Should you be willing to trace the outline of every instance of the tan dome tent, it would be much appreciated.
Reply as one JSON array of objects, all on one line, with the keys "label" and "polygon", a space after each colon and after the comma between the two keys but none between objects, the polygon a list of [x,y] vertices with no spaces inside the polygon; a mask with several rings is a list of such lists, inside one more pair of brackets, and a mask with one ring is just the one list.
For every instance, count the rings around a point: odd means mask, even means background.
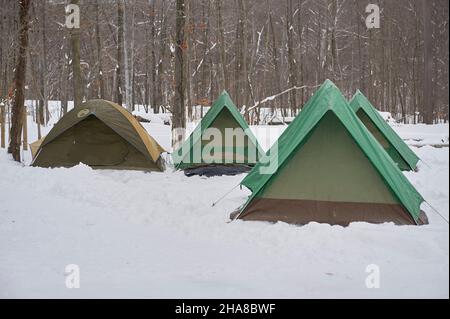
[{"label": "tan dome tent", "polygon": [[127,111],[122,107],[114,103],[103,100],[92,100],[82,104],[66,114],[52,129],[46,137],[30,145],[33,157],[32,166],[45,167],[71,167],[82,163],[98,169],[120,169],[161,171],[165,168],[160,154],[166,151],[149,135],[138,121]]},{"label": "tan dome tent", "polygon": [[38,151],[45,137],[44,137],[40,139],[30,144],[29,145],[33,160],[35,158]]}]

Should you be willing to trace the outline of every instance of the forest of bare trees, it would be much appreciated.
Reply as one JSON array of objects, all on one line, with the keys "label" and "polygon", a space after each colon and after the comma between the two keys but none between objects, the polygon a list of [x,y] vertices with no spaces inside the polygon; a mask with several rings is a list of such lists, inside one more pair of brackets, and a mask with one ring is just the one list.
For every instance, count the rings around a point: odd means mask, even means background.
[{"label": "forest of bare trees", "polygon": [[[100,98],[116,101],[131,110],[138,104],[148,110],[178,113],[179,117],[191,119],[202,116],[203,108],[194,106],[208,106],[222,90],[227,89],[250,123],[261,121],[259,110],[264,107],[280,110],[286,117],[295,113],[326,78],[333,80],[349,98],[357,89],[361,89],[380,110],[392,112],[398,120],[427,122],[448,121],[448,63],[449,59],[448,0],[181,0],[44,0],[31,2],[29,10],[29,40],[27,52],[25,99],[38,101],[37,121],[44,125],[49,121],[48,100],[61,100],[61,114],[67,111],[67,101]],[[19,31],[19,1],[0,0],[0,98],[5,101],[17,94],[14,80],[16,67],[20,58]],[[68,30],[65,26],[65,6],[70,3],[80,3],[81,30]],[[380,29],[366,28],[366,8],[369,3],[377,4],[381,10]],[[260,103],[263,99],[274,95],[278,97]]]}]

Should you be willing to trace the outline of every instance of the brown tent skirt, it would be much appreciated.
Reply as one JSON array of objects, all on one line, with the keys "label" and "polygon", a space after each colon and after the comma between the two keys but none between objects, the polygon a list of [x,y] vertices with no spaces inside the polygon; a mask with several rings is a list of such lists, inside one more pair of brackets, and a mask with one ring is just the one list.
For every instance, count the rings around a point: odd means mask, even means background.
[{"label": "brown tent skirt", "polygon": [[[401,205],[395,204],[362,203],[342,202],[333,202],[306,200],[295,200],[277,199],[255,198],[244,210],[240,215],[232,214],[231,218],[236,218],[248,221],[286,222],[290,224],[305,225],[311,222],[324,223],[334,225],[348,226],[351,222],[365,222],[377,224],[392,222],[398,225],[416,225],[416,223],[409,213]],[[423,211],[418,223],[420,225],[429,223],[426,216]]]}]

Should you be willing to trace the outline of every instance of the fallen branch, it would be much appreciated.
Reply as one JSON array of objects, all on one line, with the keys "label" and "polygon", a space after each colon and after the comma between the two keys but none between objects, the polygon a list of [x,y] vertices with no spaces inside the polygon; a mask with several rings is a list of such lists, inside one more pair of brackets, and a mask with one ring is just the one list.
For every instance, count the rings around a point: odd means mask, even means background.
[{"label": "fallen branch", "polygon": [[303,86],[299,87],[295,86],[288,89],[277,94],[266,98],[257,102],[251,107],[247,109],[244,108],[243,113],[245,114],[255,109],[261,105],[273,100],[277,98],[294,90],[300,90],[306,88],[315,88],[319,86]]}]

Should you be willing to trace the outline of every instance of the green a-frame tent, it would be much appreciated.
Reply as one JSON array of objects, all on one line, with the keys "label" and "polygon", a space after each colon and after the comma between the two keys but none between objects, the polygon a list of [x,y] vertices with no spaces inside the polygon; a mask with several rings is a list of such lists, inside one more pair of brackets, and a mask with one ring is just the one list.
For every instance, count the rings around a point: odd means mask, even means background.
[{"label": "green a-frame tent", "polygon": [[256,138],[226,91],[224,91],[215,102],[189,137],[180,148],[175,151],[173,156],[176,169],[184,170],[187,175],[205,175],[209,176],[220,175],[231,175],[249,171],[258,161],[260,157],[264,154],[258,143]]},{"label": "green a-frame tent", "polygon": [[[354,113],[340,91],[331,81],[327,80],[309,101],[302,111],[281,136],[278,141],[266,154],[241,183],[253,192],[242,209],[231,215],[232,219],[253,220],[275,222],[280,221],[300,225],[315,222],[346,226],[353,222],[383,223],[388,222],[403,225],[413,225],[426,223],[426,217],[420,209],[423,199],[385,151]],[[268,173],[270,165],[277,169]]]},{"label": "green a-frame tent", "polygon": [[362,92],[358,90],[350,102],[350,105],[359,118],[391,157],[397,164],[400,169],[404,171],[415,170],[420,159],[397,134],[387,122],[383,119],[379,113]]}]

